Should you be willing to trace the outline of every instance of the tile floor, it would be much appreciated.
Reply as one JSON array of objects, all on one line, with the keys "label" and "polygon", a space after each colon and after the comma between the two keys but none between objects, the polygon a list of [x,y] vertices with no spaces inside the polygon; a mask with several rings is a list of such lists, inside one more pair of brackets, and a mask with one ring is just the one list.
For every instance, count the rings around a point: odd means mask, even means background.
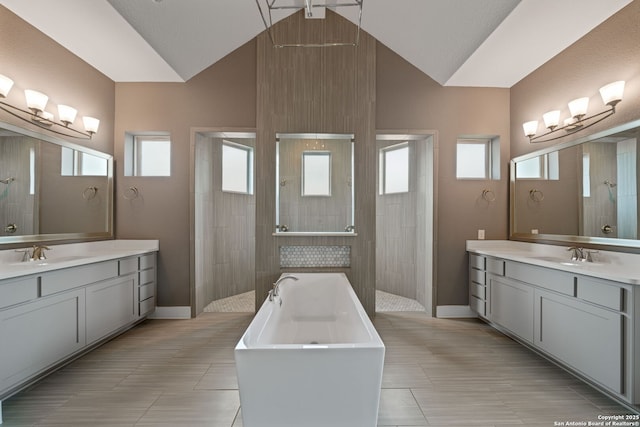
[{"label": "tile floor", "polygon": [[[27,426],[103,426],[242,427],[242,419],[234,363],[233,348],[253,317],[251,313],[203,313],[199,318],[188,320],[148,320],[67,366],[28,389],[3,402],[4,427]],[[554,426],[554,422],[596,422],[598,415],[626,414],[630,411],[478,320],[433,319],[419,312],[377,313],[374,323],[387,347],[380,403],[378,426]]]}]

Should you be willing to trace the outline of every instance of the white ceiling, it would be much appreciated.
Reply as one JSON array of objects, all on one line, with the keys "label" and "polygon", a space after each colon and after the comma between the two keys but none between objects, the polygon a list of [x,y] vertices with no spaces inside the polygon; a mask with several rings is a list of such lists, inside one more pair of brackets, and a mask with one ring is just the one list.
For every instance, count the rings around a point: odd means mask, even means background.
[{"label": "white ceiling", "polygon": [[[362,11],[362,29],[439,83],[447,86],[510,87],[570,45],[633,0],[364,0]],[[188,80],[262,32],[265,28],[254,0],[0,0],[2,4],[116,82],[179,82]],[[336,12],[357,24],[357,17],[353,8],[336,8]]]}]

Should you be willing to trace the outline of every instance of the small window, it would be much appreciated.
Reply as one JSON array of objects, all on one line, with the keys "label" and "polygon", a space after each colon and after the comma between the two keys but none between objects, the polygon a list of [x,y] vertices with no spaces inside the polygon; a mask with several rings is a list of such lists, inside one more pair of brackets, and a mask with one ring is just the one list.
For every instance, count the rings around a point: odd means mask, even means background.
[{"label": "small window", "polygon": [[331,196],[331,153],[322,151],[305,151],[302,155],[302,196]]},{"label": "small window", "polygon": [[457,146],[456,177],[459,179],[488,179],[490,175],[490,165],[489,140],[458,140]]},{"label": "small window", "polygon": [[407,141],[402,143],[390,146],[381,149],[379,164],[380,168],[379,175],[380,179],[379,186],[380,195],[389,194],[405,193],[409,191],[409,146]]},{"label": "small window", "polygon": [[61,176],[108,176],[108,163],[107,159],[83,152],[65,147],[62,147],[61,152]]},{"label": "small window", "polygon": [[171,176],[171,144],[170,137],[165,135],[149,135],[139,134],[130,136],[125,143],[125,176]]},{"label": "small window", "polygon": [[224,140],[222,144],[222,191],[229,192],[247,194],[253,194],[253,148],[251,147]]},{"label": "small window", "polygon": [[456,153],[456,177],[459,179],[500,179],[500,153],[499,138],[488,139],[482,138],[475,138],[471,139],[458,139]]},{"label": "small window", "polygon": [[582,173],[583,179],[583,197],[587,198],[591,196],[590,193],[590,185],[591,187],[590,178],[590,153],[583,153],[583,169]]},{"label": "small window", "polygon": [[516,178],[521,179],[554,180],[559,180],[559,161],[558,152],[553,152],[529,159],[517,162],[516,167]]}]

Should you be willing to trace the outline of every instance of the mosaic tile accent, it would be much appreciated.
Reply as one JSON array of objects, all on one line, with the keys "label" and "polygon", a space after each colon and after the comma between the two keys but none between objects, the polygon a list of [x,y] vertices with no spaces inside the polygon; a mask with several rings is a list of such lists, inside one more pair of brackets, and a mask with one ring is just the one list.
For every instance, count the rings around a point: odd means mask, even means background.
[{"label": "mosaic tile accent", "polygon": [[350,258],[351,246],[280,246],[280,268],[301,267],[350,267]]}]

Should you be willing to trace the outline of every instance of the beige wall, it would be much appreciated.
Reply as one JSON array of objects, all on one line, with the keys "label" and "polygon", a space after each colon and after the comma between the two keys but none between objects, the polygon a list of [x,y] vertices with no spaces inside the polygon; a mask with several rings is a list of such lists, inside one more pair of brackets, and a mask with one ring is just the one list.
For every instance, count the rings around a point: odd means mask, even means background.
[{"label": "beige wall", "polygon": [[[557,109],[561,110],[561,120],[569,116],[567,102],[579,97],[590,96],[589,113],[594,113],[605,109],[597,89],[608,83],[618,80],[626,80],[624,99],[617,107],[615,115],[584,132],[575,134],[577,137],[602,130],[640,118],[640,0],[635,0],[616,14],[511,88],[511,153],[514,157],[570,139],[566,138],[548,143],[530,144],[524,135],[521,123],[532,120],[542,121],[542,114],[548,111]],[[539,133],[543,126],[539,125]]]},{"label": "beige wall", "polygon": [[[7,99],[10,104],[26,108],[23,90],[30,89],[41,91],[49,96],[49,106],[45,109],[57,115],[56,106],[60,104],[71,105],[78,110],[75,127],[79,129],[83,129],[81,116],[85,115],[100,118],[100,129],[91,141],[67,138],[71,141],[109,154],[113,153],[114,102],[114,82],[14,14],[3,6],[0,6],[0,73],[14,80],[14,86]],[[30,127],[27,123],[14,118],[0,110],[0,120],[22,127]],[[30,129],[38,130],[37,126]]]},{"label": "beige wall", "polygon": [[[476,239],[478,229],[485,229],[487,239],[503,239],[507,238],[508,212],[509,109],[509,90],[485,88],[455,88],[443,87],[408,63],[382,44],[378,44],[377,57],[376,128],[387,130],[434,129],[437,133],[437,194],[435,204],[437,223],[435,248],[436,258],[436,305],[468,305],[466,239]],[[501,179],[497,181],[471,180],[457,180],[455,174],[456,138],[465,135],[477,135],[496,136],[500,138],[501,164]],[[489,204],[481,198],[483,189],[491,189],[496,194],[496,200]]]},{"label": "beige wall", "polygon": [[[256,95],[256,81],[255,42],[251,41],[185,83],[116,83],[116,125],[115,129],[116,189],[116,238],[160,239],[160,247],[158,271],[158,306],[186,306],[190,305],[190,164],[191,127],[215,127],[230,130],[255,126]],[[139,132],[158,131],[169,132],[171,136],[172,170],[171,177],[125,177],[123,173],[125,132]],[[125,200],[123,194],[130,187],[137,187],[140,197],[133,200]]]},{"label": "beige wall", "polygon": [[[485,229],[488,239],[506,239],[508,230],[508,158],[546,146],[530,145],[522,133],[521,122],[542,117],[543,112],[556,108],[566,113],[566,101],[579,96],[592,96],[591,106],[600,103],[597,88],[619,78],[627,81],[625,99],[617,108],[617,114],[593,130],[601,129],[640,118],[640,1],[637,0],[509,90],[505,89],[442,87],[381,44],[375,48],[375,95],[363,108],[374,108],[375,128],[388,130],[432,129],[437,131],[438,176],[436,205],[437,305],[467,304],[465,240],[475,238],[479,229]],[[182,306],[190,304],[189,224],[191,219],[189,164],[191,127],[253,128],[257,123],[256,110],[258,89],[256,40],[251,41],[186,83],[115,83],[0,6],[0,72],[13,78],[17,83],[8,101],[22,104],[22,88],[35,88],[47,93],[54,103],[68,103],[77,107],[81,113],[101,118],[101,129],[92,141],[79,143],[116,155],[116,236],[120,238],[159,238],[161,242],[159,273],[159,305]],[[173,175],[169,178],[132,178],[123,176],[123,140],[126,131],[169,131],[173,142]],[[497,181],[459,181],[455,179],[455,141],[461,135],[499,136],[501,145],[501,179]],[[363,237],[356,252],[370,261],[374,240]],[[276,272],[269,267],[259,273],[259,288],[265,288]],[[141,197],[133,201],[124,200],[122,193],[130,186],[138,187]],[[496,195],[496,202],[486,203],[481,198],[482,189],[492,189]],[[371,193],[375,182],[368,174],[363,185]],[[258,211],[271,211],[264,200],[259,199]],[[261,244],[274,245],[263,229]],[[359,281],[371,280],[369,265]],[[372,300],[367,287],[364,304],[370,308]],[[371,118],[358,108],[359,119]],[[373,158],[368,152],[360,151],[367,161]],[[342,128],[328,131],[353,132]],[[263,134],[259,137],[263,141],[271,136]],[[3,115],[0,120],[12,121]],[[365,139],[374,144],[370,135]]]}]

